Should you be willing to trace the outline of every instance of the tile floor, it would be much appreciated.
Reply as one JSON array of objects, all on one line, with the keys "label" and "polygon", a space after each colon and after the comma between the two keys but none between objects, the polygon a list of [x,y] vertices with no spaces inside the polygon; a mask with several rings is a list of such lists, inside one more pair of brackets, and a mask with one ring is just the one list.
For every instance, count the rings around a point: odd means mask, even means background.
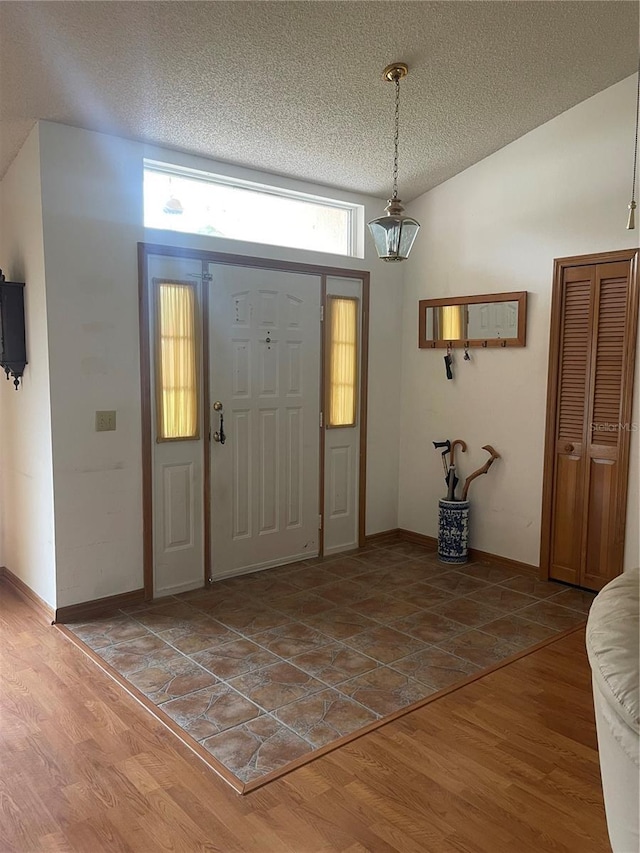
[{"label": "tile floor", "polygon": [[585,620],[593,594],[551,582],[541,582],[519,571],[480,563],[454,566],[439,563],[435,554],[416,544],[397,542],[335,557],[308,561],[214,583],[214,587],[127,608],[110,617],[68,626],[79,638],[167,714],[243,783],[248,783],[341,738]]}]

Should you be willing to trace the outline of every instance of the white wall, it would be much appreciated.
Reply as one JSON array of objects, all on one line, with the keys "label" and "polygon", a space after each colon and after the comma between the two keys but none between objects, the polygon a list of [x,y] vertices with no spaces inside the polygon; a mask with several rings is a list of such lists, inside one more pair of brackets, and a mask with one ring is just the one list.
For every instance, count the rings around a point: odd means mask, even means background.
[{"label": "white wall", "polygon": [[18,391],[2,377],[0,384],[0,565],[4,565],[52,607],[56,607],[56,586],[54,544],[54,521],[49,373],[40,173],[40,149],[39,130],[35,127],[0,184],[0,265],[7,279],[25,282],[25,315],[28,364]]},{"label": "white wall", "polygon": [[[139,240],[257,256],[372,270],[367,533],[397,527],[397,487],[400,353],[398,342],[402,307],[401,271],[372,257],[370,246],[364,260],[275,248],[228,240],[143,230],[142,173],[144,156],[323,195],[331,192],[321,188],[143,146],[133,142],[47,122],[41,122],[42,203],[48,304],[58,585],[58,607],[133,590],[142,587],[142,512],[137,260],[136,245]],[[117,409],[117,431],[96,434],[93,415],[97,409]],[[345,199],[366,205],[366,218],[379,214],[384,204],[378,200],[343,194]]]},{"label": "white wall", "polygon": [[[480,446],[491,443],[502,455],[487,475],[473,483],[471,546],[538,566],[539,554],[551,286],[554,258],[627,248],[638,245],[638,231],[625,230],[632,168],[636,76],[618,83],[535,130],[416,200],[410,211],[423,225],[405,272],[405,288],[399,515],[399,527],[437,536],[437,502],[444,488],[440,456],[432,449],[431,440],[464,438],[470,447],[463,464],[464,477],[488,458]],[[529,293],[527,347],[520,349],[472,349],[472,362],[463,362],[461,351],[455,350],[454,381],[446,381],[441,352],[417,348],[418,299],[526,289]],[[640,563],[638,526],[639,433],[632,434],[628,520],[625,567]],[[639,425],[640,357],[637,363],[633,421]]]}]

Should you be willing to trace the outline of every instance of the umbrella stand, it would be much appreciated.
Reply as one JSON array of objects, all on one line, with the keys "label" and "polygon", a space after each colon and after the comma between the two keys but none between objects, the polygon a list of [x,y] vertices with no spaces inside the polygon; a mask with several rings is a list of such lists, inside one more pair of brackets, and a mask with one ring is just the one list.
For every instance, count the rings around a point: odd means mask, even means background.
[{"label": "umbrella stand", "polygon": [[442,498],[439,502],[438,551],[438,558],[440,562],[451,564],[463,564],[468,562],[469,516],[469,501],[456,500],[450,501]]}]

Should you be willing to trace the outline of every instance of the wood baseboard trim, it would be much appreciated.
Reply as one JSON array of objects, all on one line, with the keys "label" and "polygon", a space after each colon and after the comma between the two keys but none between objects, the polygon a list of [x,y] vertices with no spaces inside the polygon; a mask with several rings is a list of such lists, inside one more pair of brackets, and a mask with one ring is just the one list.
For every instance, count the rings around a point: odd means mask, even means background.
[{"label": "wood baseboard trim", "polygon": [[538,566],[514,560],[513,559],[475,549],[469,549],[469,553],[472,560],[484,561],[499,566],[507,568],[514,569],[533,575],[537,579],[539,576],[540,570]]},{"label": "wood baseboard trim", "polygon": [[[469,551],[469,557],[470,561],[482,561],[490,564],[531,574],[538,578],[540,570],[537,566],[514,560],[509,558],[472,548]],[[399,534],[401,538],[407,541],[422,545],[431,550],[437,551],[437,538],[412,531],[403,529],[399,529]],[[453,564],[451,568],[456,568]]]},{"label": "wood baseboard trim", "polygon": [[405,529],[399,529],[400,538],[405,541],[406,541],[421,545],[432,551],[437,551],[437,538]]},{"label": "wood baseboard trim", "polygon": [[142,588],[128,592],[59,608],[55,612],[55,623],[61,623],[108,614],[123,607],[141,603],[145,600],[145,590]]},{"label": "wood baseboard trim", "polygon": [[53,624],[55,619],[55,613],[54,609],[35,593],[29,586],[6,567],[0,567],[0,581],[3,581],[14,590],[23,601],[42,619],[49,625]]},{"label": "wood baseboard trim", "polygon": [[398,528],[383,531],[373,534],[365,535],[365,545],[379,545],[388,540],[390,541],[397,540],[400,536],[401,530]]}]

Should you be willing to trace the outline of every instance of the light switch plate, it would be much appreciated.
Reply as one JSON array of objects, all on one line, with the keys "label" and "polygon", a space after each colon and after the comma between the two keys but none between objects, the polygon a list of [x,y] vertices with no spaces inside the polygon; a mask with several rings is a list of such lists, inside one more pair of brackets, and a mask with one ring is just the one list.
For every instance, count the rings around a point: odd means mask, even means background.
[{"label": "light switch plate", "polygon": [[95,429],[97,432],[102,431],[112,431],[116,430],[116,410],[109,410],[107,411],[96,411],[95,416]]}]

